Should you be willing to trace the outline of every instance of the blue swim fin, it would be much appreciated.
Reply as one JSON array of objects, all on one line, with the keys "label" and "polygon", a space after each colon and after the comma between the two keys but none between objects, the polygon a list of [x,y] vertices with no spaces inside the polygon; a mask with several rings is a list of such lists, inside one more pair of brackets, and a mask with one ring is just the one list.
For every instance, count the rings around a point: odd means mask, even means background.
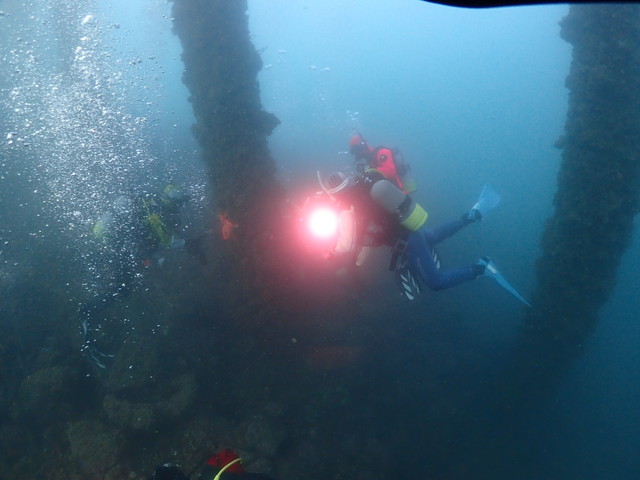
[{"label": "blue swim fin", "polygon": [[482,218],[490,211],[498,205],[501,199],[500,195],[495,191],[491,185],[487,183],[484,185],[478,200],[474,206],[472,207],[472,211],[477,210],[480,214],[480,218]]},{"label": "blue swim fin", "polygon": [[483,257],[478,263],[485,266],[485,270],[483,276],[491,278],[497,282],[501,287],[530,308],[531,304],[514,289],[507,281],[504,277],[497,269],[494,263],[487,257]]}]

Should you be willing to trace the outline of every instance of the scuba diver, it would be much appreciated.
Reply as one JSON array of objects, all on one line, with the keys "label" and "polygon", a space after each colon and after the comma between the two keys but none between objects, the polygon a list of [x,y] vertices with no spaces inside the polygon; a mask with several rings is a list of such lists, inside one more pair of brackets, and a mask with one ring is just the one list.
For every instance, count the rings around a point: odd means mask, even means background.
[{"label": "scuba diver", "polygon": [[109,279],[109,287],[91,301],[81,306],[78,311],[84,337],[83,350],[99,368],[106,368],[105,362],[111,356],[103,353],[95,347],[95,340],[92,336],[92,324],[98,315],[115,302],[120,301],[130,295],[135,283],[141,278],[143,269],[162,266],[167,250],[183,248],[203,265],[208,262],[203,248],[203,241],[207,233],[191,239],[184,239],[177,234],[181,226],[180,211],[189,198],[180,187],[170,184],[157,194],[144,194],[135,198],[124,195],[118,196],[109,210],[104,213],[92,227],[92,237],[100,250],[96,267],[97,275]]},{"label": "scuba diver", "polygon": [[198,469],[202,470],[197,477],[198,480],[273,480],[273,478],[264,474],[256,473],[249,473],[245,471],[241,464],[242,460],[234,451],[226,448],[220,451],[209,458],[203,466],[198,465],[193,471],[188,474],[183,473],[179,466],[171,463],[167,463],[156,467],[155,471],[149,478],[149,480],[196,480],[195,474]]},{"label": "scuba diver", "polygon": [[353,254],[356,266],[361,264],[370,247],[385,245],[392,246],[392,257],[390,269],[394,271],[401,294],[406,300],[414,300],[425,286],[433,290],[443,290],[483,276],[490,277],[522,302],[530,306],[506,281],[488,257],[484,257],[471,265],[442,271],[435,248],[437,244],[450,237],[465,227],[482,219],[499,203],[500,197],[489,185],[485,185],[478,200],[471,209],[460,217],[434,228],[425,227],[428,214],[404,189],[392,158],[381,148],[382,155],[369,156],[370,167],[359,175],[350,178],[341,172],[332,174],[325,185],[318,172],[318,179],[323,190],[334,202],[339,212],[336,239],[330,253],[337,255]]},{"label": "scuba diver", "polygon": [[[93,227],[92,232],[96,240],[109,243],[114,251],[128,255],[130,261],[136,262],[140,261],[145,267],[164,264],[164,250],[186,248],[189,253],[197,257],[201,264],[206,264],[206,258],[201,243],[205,235],[186,240],[176,234],[181,229],[180,210],[188,200],[188,196],[177,186],[169,184],[158,194],[143,194],[134,201],[129,197],[122,195],[115,200],[113,208],[103,214]],[[122,266],[131,262],[121,262]]]}]

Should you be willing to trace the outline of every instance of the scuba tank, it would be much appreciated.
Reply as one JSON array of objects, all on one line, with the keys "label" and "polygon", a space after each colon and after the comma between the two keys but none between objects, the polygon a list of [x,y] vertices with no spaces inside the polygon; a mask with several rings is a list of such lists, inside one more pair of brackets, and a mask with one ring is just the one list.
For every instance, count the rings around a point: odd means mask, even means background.
[{"label": "scuba tank", "polygon": [[384,210],[396,216],[401,224],[406,228],[413,231],[417,230],[424,225],[428,217],[428,213],[416,202],[408,195],[403,192],[391,182],[387,180],[379,180],[371,186],[371,196]]}]

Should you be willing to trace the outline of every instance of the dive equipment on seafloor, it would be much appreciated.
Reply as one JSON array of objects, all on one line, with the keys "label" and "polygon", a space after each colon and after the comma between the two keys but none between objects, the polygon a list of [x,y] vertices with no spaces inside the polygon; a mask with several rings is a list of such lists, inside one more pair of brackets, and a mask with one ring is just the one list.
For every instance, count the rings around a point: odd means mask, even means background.
[{"label": "dive equipment on seafloor", "polygon": [[170,463],[165,463],[165,464],[158,466],[149,480],[188,480],[188,477],[181,471],[177,465]]},{"label": "dive equipment on seafloor", "polygon": [[533,306],[513,288],[499,271],[489,257],[484,257],[478,261],[478,265],[483,265],[485,268],[483,276],[490,278],[494,280],[505,290],[513,296],[529,307]]},{"label": "dive equipment on seafloor", "polygon": [[371,188],[371,195],[374,200],[378,204],[386,211],[397,216],[400,223],[406,228],[413,231],[417,230],[423,226],[427,220],[428,214],[419,204],[408,195],[403,192],[387,179],[375,182]]},{"label": "dive equipment on seafloor", "polygon": [[221,469],[215,476],[213,480],[220,480],[222,474],[226,471],[230,469],[235,465],[240,463],[242,461],[241,458],[237,458],[228,463],[223,467]]},{"label": "dive equipment on seafloor", "polygon": [[149,480],[222,480],[226,479],[249,480],[275,480],[266,474],[258,473],[252,473],[246,472],[241,463],[241,458],[232,450],[228,448],[223,448],[212,456],[205,458],[200,462],[190,471],[185,475],[180,468],[180,466],[173,463],[166,463],[157,467]]}]

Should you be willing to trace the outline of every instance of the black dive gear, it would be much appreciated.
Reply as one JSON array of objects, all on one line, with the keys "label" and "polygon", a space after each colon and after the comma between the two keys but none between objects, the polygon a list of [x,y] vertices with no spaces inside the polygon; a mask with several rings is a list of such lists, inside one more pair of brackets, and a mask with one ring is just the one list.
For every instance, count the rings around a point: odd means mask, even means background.
[{"label": "black dive gear", "polygon": [[153,474],[150,478],[150,480],[189,480],[182,472],[177,465],[169,463],[156,467],[156,468]]}]

